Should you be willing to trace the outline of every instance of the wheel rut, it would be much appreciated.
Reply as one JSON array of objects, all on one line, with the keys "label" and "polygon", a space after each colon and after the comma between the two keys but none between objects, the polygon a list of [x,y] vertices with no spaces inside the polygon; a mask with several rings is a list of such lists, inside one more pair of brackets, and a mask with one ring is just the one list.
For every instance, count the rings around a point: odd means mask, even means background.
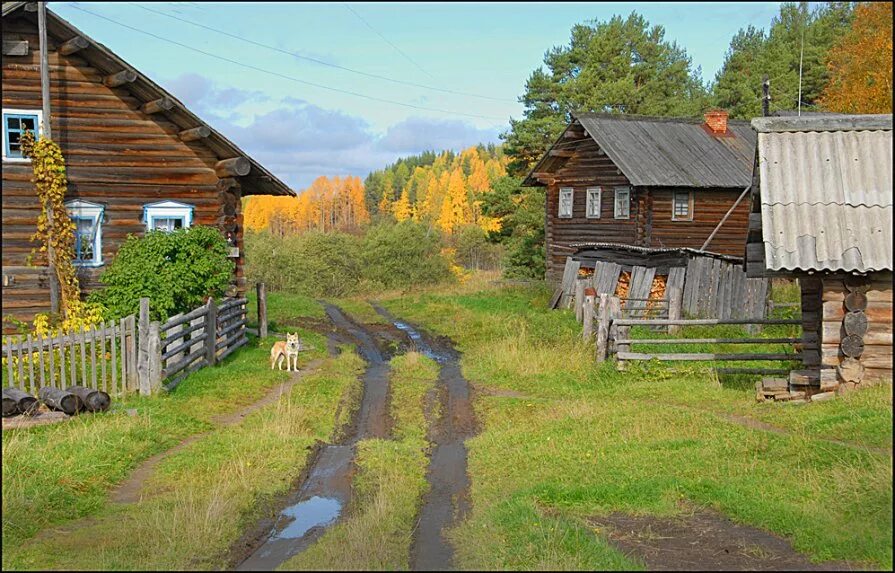
[{"label": "wheel rut", "polygon": [[418,525],[412,542],[410,563],[413,570],[447,570],[453,567],[453,548],[444,534],[454,525],[464,519],[470,507],[469,495],[468,456],[465,440],[476,434],[476,422],[471,397],[471,386],[462,373],[460,366],[460,356],[449,339],[433,337],[409,323],[395,318],[383,308],[373,304],[375,310],[409,336],[415,349],[441,365],[437,382],[438,399],[441,405],[439,418],[430,425],[429,437],[432,447],[427,475],[430,488],[424,499],[418,515]]}]

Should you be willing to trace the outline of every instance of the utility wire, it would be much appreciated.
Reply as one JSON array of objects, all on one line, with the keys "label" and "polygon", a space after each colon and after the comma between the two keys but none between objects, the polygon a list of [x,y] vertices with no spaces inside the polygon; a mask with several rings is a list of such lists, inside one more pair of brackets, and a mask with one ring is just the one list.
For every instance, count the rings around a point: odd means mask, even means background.
[{"label": "utility wire", "polygon": [[456,95],[465,96],[501,102],[518,103],[514,100],[500,98],[436,87],[388,77],[362,71],[335,64],[259,42],[222,30],[134,3],[128,3],[144,10],[233,38],[254,45],[268,49],[300,59],[305,60],[321,65],[368,77],[403,85],[409,86]]},{"label": "utility wire", "polygon": [[504,118],[459,112],[421,106],[373,96],[311,82],[255,66],[202,50],[198,48],[136,28],[78,6],[72,5],[71,7],[125,28],[181,47],[219,60],[302,84],[352,96],[414,109],[475,118],[497,120],[503,121]]},{"label": "utility wire", "polygon": [[424,69],[400,48],[391,42],[380,33],[365,19],[358,13],[347,3],[342,4],[372,31],[423,73],[431,79],[436,79]]}]

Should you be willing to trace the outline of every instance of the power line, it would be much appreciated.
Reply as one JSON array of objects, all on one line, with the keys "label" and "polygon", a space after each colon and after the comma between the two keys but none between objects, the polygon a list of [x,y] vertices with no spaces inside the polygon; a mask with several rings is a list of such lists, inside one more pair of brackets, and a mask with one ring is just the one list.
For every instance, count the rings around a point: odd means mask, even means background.
[{"label": "power line", "polygon": [[302,84],[352,96],[414,109],[475,118],[497,120],[505,120],[495,116],[488,116],[427,107],[377,97],[332,87],[304,80],[255,66],[202,50],[198,48],[136,28],[78,6],[72,5],[71,7],[125,28],[181,47],[219,60]]},{"label": "power line", "polygon": [[465,96],[501,102],[518,103],[513,100],[499,98],[426,85],[366,72],[335,64],[259,42],[222,30],[163,12],[134,3],[128,3],[134,6],[153,13],[227,36],[247,43],[268,49],[300,59],[305,60],[321,65],[368,77],[403,85],[409,86],[456,95]]},{"label": "power line", "polygon": [[431,79],[436,79],[424,69],[415,61],[413,59],[397,46],[391,42],[375,29],[371,24],[346,3],[342,4],[350,11],[373,32],[400,54],[423,73]]}]

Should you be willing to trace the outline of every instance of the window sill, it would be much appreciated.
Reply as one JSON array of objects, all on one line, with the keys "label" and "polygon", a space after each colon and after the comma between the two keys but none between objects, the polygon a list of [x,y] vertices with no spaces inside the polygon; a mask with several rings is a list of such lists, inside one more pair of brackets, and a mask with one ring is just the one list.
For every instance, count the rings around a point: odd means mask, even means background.
[{"label": "window sill", "polygon": [[31,158],[22,158],[10,157],[2,156],[2,163],[14,163],[27,164],[31,163]]},{"label": "window sill", "polygon": [[674,222],[693,222],[693,219],[691,218],[686,219],[676,218],[672,218],[671,221]]},{"label": "window sill", "polygon": [[95,268],[103,266],[105,264],[102,262],[72,262],[73,266],[81,268]]}]

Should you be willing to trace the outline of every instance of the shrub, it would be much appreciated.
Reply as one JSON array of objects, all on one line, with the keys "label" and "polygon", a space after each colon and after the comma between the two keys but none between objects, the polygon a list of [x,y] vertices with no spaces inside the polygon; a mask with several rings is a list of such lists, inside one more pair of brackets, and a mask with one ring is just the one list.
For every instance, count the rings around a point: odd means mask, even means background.
[{"label": "shrub", "polygon": [[383,223],[370,228],[363,241],[363,250],[362,254],[364,277],[387,288],[402,288],[420,285],[430,285],[451,280],[452,276],[449,263],[441,254],[441,238],[437,232],[421,224],[408,220],[396,224]]},{"label": "shrub", "polygon": [[142,237],[130,235],[119,250],[117,256],[99,278],[105,287],[90,296],[90,301],[102,304],[107,310],[107,318],[115,318],[138,312],[140,297],[149,297],[151,317],[157,320],[165,320],[172,315],[191,310],[202,304],[209,296],[218,297],[223,295],[233,275],[234,264],[228,257],[228,245],[216,228],[197,226],[171,232],[151,231]]}]

